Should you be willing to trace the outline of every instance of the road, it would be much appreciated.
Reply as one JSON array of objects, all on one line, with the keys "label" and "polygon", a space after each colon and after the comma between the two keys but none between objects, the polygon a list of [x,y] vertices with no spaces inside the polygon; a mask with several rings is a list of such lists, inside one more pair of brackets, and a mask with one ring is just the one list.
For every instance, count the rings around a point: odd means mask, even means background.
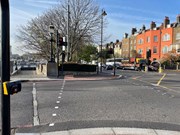
[{"label": "road", "polygon": [[[35,82],[35,87],[37,91],[38,111],[40,123],[39,127],[26,128],[19,130],[20,132],[31,131],[37,132],[42,131],[48,131],[70,129],[86,127],[113,127],[111,126],[120,127],[133,127],[152,128],[159,129],[176,130],[180,131],[180,92],[178,79],[180,75],[179,73],[167,73],[163,79],[164,74],[139,72],[124,70],[119,70],[115,73],[117,74],[125,76],[119,79],[109,80],[79,81],[61,80],[57,81]],[[29,120],[32,109],[32,94],[31,94],[34,82],[23,83],[24,88],[23,89],[22,95],[15,96],[11,99],[14,104],[12,106],[12,120],[13,126],[29,126],[33,124],[32,117]],[[26,117],[28,115],[28,121],[20,121]],[[105,71],[110,73],[113,71]],[[23,112],[21,114],[17,112]],[[22,104],[21,102],[26,102]],[[17,108],[15,107],[17,103]],[[27,102],[24,98],[26,98]]]},{"label": "road", "polygon": [[[33,122],[32,119],[33,110],[32,101],[32,84],[30,83],[22,83],[22,91],[17,94],[11,96],[11,127],[31,127]],[[1,122],[1,117],[0,116],[0,120]],[[1,95],[0,98],[1,100]],[[1,123],[0,124],[1,126]]]}]

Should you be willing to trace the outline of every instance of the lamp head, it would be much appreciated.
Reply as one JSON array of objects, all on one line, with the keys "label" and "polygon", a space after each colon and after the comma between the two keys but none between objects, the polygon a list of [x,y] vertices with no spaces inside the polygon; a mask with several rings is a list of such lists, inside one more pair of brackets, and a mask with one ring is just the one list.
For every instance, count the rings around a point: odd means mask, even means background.
[{"label": "lamp head", "polygon": [[102,16],[106,16],[107,15],[106,11],[102,10]]}]

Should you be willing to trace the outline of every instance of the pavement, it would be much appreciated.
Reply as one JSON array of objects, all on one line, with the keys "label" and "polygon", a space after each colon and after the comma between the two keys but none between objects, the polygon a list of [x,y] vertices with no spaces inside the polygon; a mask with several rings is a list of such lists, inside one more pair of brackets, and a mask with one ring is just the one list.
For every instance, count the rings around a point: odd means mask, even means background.
[{"label": "pavement", "polygon": [[71,130],[61,131],[54,132],[40,133],[27,133],[29,134],[21,133],[17,133],[14,135],[180,135],[180,132],[174,131],[159,130],[149,129],[132,128],[119,128],[115,127],[111,128],[106,127],[108,128],[96,128],[80,129]]},{"label": "pavement", "polygon": [[[152,129],[138,128],[134,128],[126,127],[128,128],[120,127],[106,127],[102,128],[98,127],[97,128],[93,128],[77,129],[73,129],[62,131],[57,131],[42,133],[16,133],[16,129],[12,134],[17,135],[180,135],[180,131],[174,131],[164,130]],[[63,80],[61,79],[70,80],[94,80],[113,79],[120,79],[124,77],[121,75],[112,76],[114,74],[100,73],[96,75],[74,76],[72,75],[67,75],[63,77],[54,77],[38,76],[33,76],[29,77],[17,75],[11,77],[12,80],[33,81],[42,81]]]}]

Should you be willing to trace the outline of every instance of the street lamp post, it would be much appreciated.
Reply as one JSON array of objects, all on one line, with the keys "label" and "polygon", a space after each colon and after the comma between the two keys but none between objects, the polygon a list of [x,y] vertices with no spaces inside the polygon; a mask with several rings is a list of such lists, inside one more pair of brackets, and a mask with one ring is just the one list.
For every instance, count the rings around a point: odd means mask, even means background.
[{"label": "street lamp post", "polygon": [[[62,75],[63,77],[64,68],[63,70],[64,66],[63,68],[64,64],[63,66],[64,62],[65,56],[65,46],[63,44],[62,49]],[[65,38],[63,36],[63,40],[65,43]]]},{"label": "street lamp post", "polygon": [[101,58],[100,68],[100,72],[102,72],[102,51],[103,37],[103,17],[107,15],[107,13],[103,10],[102,9],[101,18],[101,47],[100,45]]},{"label": "street lamp post", "polygon": [[57,35],[56,39],[56,43],[57,55],[57,71],[58,69],[57,77],[59,77],[59,46],[60,44],[59,39],[60,35],[58,29],[56,32],[56,37]]},{"label": "street lamp post", "polygon": [[114,50],[115,46],[113,42],[113,51],[114,63],[114,77],[115,75],[116,66],[115,61],[115,51]]},{"label": "street lamp post", "polygon": [[52,49],[53,43],[53,38],[54,30],[54,26],[52,25],[49,26],[49,30],[51,37],[50,41],[51,43],[50,48],[51,52],[49,53],[51,53],[50,58],[50,62],[54,62],[53,55],[53,47]]}]

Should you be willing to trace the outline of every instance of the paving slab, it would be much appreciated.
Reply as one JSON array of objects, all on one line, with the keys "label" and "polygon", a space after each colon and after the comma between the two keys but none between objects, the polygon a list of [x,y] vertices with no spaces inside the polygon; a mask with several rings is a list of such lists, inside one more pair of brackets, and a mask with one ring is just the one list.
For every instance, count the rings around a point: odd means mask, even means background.
[{"label": "paving slab", "polygon": [[90,128],[88,129],[73,130],[70,130],[70,135],[114,135],[114,134],[111,128]]},{"label": "paving slab", "polygon": [[153,129],[145,129],[131,128],[113,128],[114,131],[116,135],[157,135]]}]

